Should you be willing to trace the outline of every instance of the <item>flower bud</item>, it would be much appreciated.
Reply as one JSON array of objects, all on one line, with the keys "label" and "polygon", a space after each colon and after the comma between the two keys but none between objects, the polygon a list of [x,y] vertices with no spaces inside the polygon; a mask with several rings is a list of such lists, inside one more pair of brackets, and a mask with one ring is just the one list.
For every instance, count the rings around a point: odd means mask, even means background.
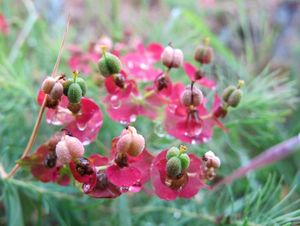
[{"label": "flower bud", "polygon": [[145,141],[143,136],[139,134],[135,133],[129,133],[120,137],[117,143],[117,150],[122,153],[127,153],[131,156],[138,156],[144,149],[145,145]]},{"label": "flower bud", "polygon": [[56,82],[52,88],[52,89],[50,93],[51,94],[49,94],[52,99],[56,99],[56,100],[60,99],[60,98],[63,94],[63,86],[60,82]]},{"label": "flower bud", "polygon": [[231,85],[232,86],[227,86],[229,87],[225,88],[222,94],[222,100],[225,102],[227,102],[230,96],[236,89],[236,87]]},{"label": "flower bud", "polygon": [[56,80],[52,77],[47,77],[43,82],[41,87],[43,91],[45,94],[49,94],[51,91],[53,87],[56,82]]},{"label": "flower bud", "polygon": [[82,96],[82,91],[80,85],[76,83],[73,83],[69,86],[68,91],[68,99],[70,102],[76,104],[74,103],[79,103]]},{"label": "flower bud", "polygon": [[77,78],[76,83],[78,83],[82,91],[82,96],[85,96],[87,89],[86,83],[84,79],[81,78]]},{"label": "flower bud", "polygon": [[167,151],[167,155],[166,156],[167,160],[168,160],[173,157],[178,156],[180,153],[179,149],[177,147],[173,147],[171,148]]},{"label": "flower bud", "polygon": [[137,134],[137,130],[133,127],[132,126],[128,126],[127,128],[123,130],[120,136],[121,136],[128,134],[132,134],[130,133],[134,134]]},{"label": "flower bud", "polygon": [[118,57],[110,53],[105,53],[98,62],[98,68],[101,74],[105,77],[107,77],[113,74],[115,74],[120,73],[121,69],[121,62]]},{"label": "flower bud", "polygon": [[240,102],[242,95],[242,91],[240,89],[236,89],[236,90],[232,92],[232,93],[229,97],[227,102],[229,106],[230,105],[232,107],[237,107]]},{"label": "flower bud", "polygon": [[168,177],[176,179],[174,178],[176,178],[180,175],[182,171],[181,160],[177,157],[173,157],[171,158],[167,161],[167,165],[166,168]]},{"label": "flower bud", "polygon": [[206,167],[211,168],[219,168],[221,164],[221,162],[219,158],[213,153],[215,152],[209,151],[204,154],[204,158],[203,159],[206,165]]},{"label": "flower bud", "polygon": [[189,154],[184,153],[180,155],[179,158],[181,162],[182,170],[185,170],[189,167],[190,163],[190,159],[188,155]]},{"label": "flower bud", "polygon": [[213,58],[213,51],[211,47],[202,45],[200,45],[195,49],[194,58],[194,59],[202,64],[210,64],[212,62]]},{"label": "flower bud", "polygon": [[192,91],[189,85],[183,92],[181,96],[181,102],[183,105],[188,107],[189,106],[193,105],[194,106],[199,106],[201,103],[203,99],[203,95],[201,91],[201,90],[194,86]]},{"label": "flower bud", "polygon": [[175,49],[170,46],[167,46],[162,53],[161,58],[162,61],[165,66],[169,68],[177,68],[181,66],[183,62],[183,57],[184,59],[183,52],[179,49]]}]

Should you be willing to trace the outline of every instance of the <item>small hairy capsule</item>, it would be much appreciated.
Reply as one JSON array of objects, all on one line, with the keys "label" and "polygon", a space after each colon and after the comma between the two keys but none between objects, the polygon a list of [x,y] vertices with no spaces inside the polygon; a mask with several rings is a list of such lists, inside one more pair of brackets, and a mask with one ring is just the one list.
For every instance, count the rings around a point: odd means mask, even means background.
[{"label": "small hairy capsule", "polygon": [[49,94],[51,91],[53,87],[56,82],[56,80],[52,77],[47,77],[43,82],[41,87],[43,92],[46,94]]},{"label": "small hairy capsule", "polygon": [[231,85],[226,88],[224,90],[222,94],[222,100],[225,102],[227,102],[230,96],[237,88],[234,86]]},{"label": "small hairy capsule", "polygon": [[121,63],[120,59],[116,56],[110,53],[105,53],[100,59],[98,62],[98,68],[101,74],[105,77],[109,77],[110,75],[120,73],[121,69]]},{"label": "small hairy capsule", "polygon": [[56,146],[56,148],[55,150],[58,162],[63,165],[63,164],[67,164],[71,162],[72,160],[73,159],[82,157],[84,153],[84,149],[83,145],[77,138],[66,135],[62,139]]},{"label": "small hairy capsule", "polygon": [[211,47],[202,45],[200,45],[195,49],[194,58],[194,59],[202,64],[210,64],[212,62],[213,58],[213,51]]},{"label": "small hairy capsule", "polygon": [[77,78],[76,83],[78,83],[82,91],[82,96],[85,96],[87,89],[86,83],[84,79],[81,78]]},{"label": "small hairy capsule", "polygon": [[145,145],[145,141],[143,136],[139,134],[135,133],[129,133],[120,137],[117,143],[117,148],[118,152],[130,154],[128,155],[132,156],[138,156],[144,149]]},{"label": "small hairy capsule", "polygon": [[181,162],[182,170],[185,170],[189,167],[190,163],[190,159],[188,155],[189,154],[184,153],[180,155],[179,158]]},{"label": "small hairy capsule", "polygon": [[167,165],[166,168],[168,177],[175,179],[176,178],[181,174],[182,170],[181,160],[177,157],[173,157],[171,158],[167,161]]},{"label": "small hairy capsule", "polygon": [[170,46],[167,46],[162,53],[161,58],[162,62],[166,67],[171,68],[177,68],[181,66],[182,65],[184,56],[182,51],[179,49],[175,49]]},{"label": "small hairy capsule", "polygon": [[177,147],[173,147],[171,148],[167,151],[167,155],[166,156],[167,160],[168,160],[173,157],[178,156],[180,153],[179,149]]},{"label": "small hairy capsule", "polygon": [[193,92],[190,87],[189,85],[183,92],[181,96],[181,102],[184,106],[188,106],[187,107],[192,105],[195,106],[199,106],[201,103],[203,99],[203,95],[201,91],[201,90],[196,87],[193,87]]},{"label": "small hairy capsule", "polygon": [[242,95],[242,90],[238,89],[236,89],[236,90],[232,92],[228,99],[227,103],[232,107],[237,107],[240,102]]},{"label": "small hairy capsule", "polygon": [[56,99],[56,100],[60,99],[63,94],[63,86],[60,82],[56,82],[52,88],[52,89],[49,95],[52,99]]},{"label": "small hairy capsule", "polygon": [[81,109],[81,103],[76,103],[74,104],[69,102],[67,107],[73,114],[77,114]]},{"label": "small hairy capsule", "polygon": [[69,86],[68,91],[68,100],[72,103],[74,104],[79,103],[82,96],[82,91],[80,85],[76,83],[73,83]]},{"label": "small hairy capsule", "polygon": [[204,158],[203,159],[205,163],[207,168],[219,168],[221,166],[221,162],[219,158],[213,153],[215,152],[209,151],[204,154]]}]

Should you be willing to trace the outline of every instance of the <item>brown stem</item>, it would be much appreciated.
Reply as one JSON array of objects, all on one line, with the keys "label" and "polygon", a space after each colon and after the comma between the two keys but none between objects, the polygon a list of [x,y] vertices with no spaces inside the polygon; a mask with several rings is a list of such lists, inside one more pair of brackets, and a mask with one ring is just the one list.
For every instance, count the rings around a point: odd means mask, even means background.
[{"label": "brown stem", "polygon": [[228,184],[252,171],[257,169],[268,165],[274,162],[282,159],[297,150],[298,149],[296,148],[300,146],[300,134],[296,136],[289,139],[270,148],[265,151],[250,161],[246,166],[242,166],[213,186],[213,188],[216,188],[224,184]]},{"label": "brown stem", "polygon": [[[41,122],[45,108],[46,104],[47,96],[45,96],[42,104],[38,115],[37,120],[33,129],[31,136],[25,149],[20,159],[22,159],[27,156],[27,155],[31,149],[33,145],[37,135],[39,127],[40,127]],[[6,178],[10,178],[13,177],[17,170],[19,169],[20,165],[17,163],[13,168],[8,174],[6,177]]]},{"label": "brown stem", "polygon": [[[44,99],[39,112],[37,119],[30,138],[24,151],[20,159],[22,159],[21,160],[27,156],[31,149],[34,143],[36,137],[38,133],[38,130],[40,126],[43,115],[45,110],[47,98],[47,95],[45,95]],[[59,51],[51,76],[54,77],[56,76],[62,53],[62,52],[69,28],[70,23],[70,19],[68,15],[68,17],[67,22],[62,41],[60,46]],[[21,164],[17,163],[16,164],[8,174],[5,178],[10,178],[14,176],[18,169],[19,169],[20,165]]]}]

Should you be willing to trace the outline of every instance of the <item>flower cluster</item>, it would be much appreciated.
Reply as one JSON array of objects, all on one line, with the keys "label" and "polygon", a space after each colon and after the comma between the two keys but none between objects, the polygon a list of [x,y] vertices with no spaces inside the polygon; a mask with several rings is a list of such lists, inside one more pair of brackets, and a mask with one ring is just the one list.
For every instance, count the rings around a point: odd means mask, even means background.
[{"label": "flower cluster", "polygon": [[[145,138],[130,124],[141,115],[153,120],[163,119],[162,123],[167,133],[183,142],[194,144],[208,141],[212,136],[214,126],[227,130],[219,120],[227,115],[229,107],[236,107],[240,102],[242,95],[241,88],[244,82],[240,81],[237,86],[229,86],[225,89],[220,98],[215,92],[212,107],[208,110],[208,101],[204,93],[209,92],[214,92],[216,86],[215,81],[206,78],[205,67],[213,62],[213,51],[207,40],[195,49],[194,60],[200,64],[198,68],[185,61],[183,51],[175,48],[170,44],[164,48],[159,43],[152,43],[145,47],[140,43],[133,47],[119,44],[114,45],[108,40],[102,40],[100,49],[92,44],[87,54],[73,47],[69,64],[74,73],[70,79],[64,74],[54,77],[48,77],[44,80],[38,95],[37,100],[41,107],[46,109],[46,121],[50,124],[64,127],[56,133],[30,156],[21,159],[18,164],[29,166],[33,176],[43,182],[55,182],[66,186],[71,180],[75,180],[85,194],[95,198],[115,198],[127,192],[136,193],[146,188],[146,184],[151,181],[153,189],[152,193],[165,200],[173,200],[177,198],[193,198],[201,188],[209,188],[207,181],[213,180],[221,163],[220,159],[211,151],[206,152],[202,157],[186,152],[186,146],[173,147],[160,151],[155,155],[147,149]],[[85,146],[96,140],[103,123],[102,112],[94,100],[85,96],[88,90],[85,80],[79,76],[78,70],[82,70],[85,74],[92,73],[91,65],[97,63],[97,74],[101,74],[106,92],[103,101],[106,110],[111,119],[118,121],[126,127],[120,135],[112,139],[109,153],[102,155],[95,153],[89,156],[85,154]],[[188,85],[181,82],[174,82],[170,72],[182,66],[190,81]],[[161,62],[165,69],[156,67]]]}]

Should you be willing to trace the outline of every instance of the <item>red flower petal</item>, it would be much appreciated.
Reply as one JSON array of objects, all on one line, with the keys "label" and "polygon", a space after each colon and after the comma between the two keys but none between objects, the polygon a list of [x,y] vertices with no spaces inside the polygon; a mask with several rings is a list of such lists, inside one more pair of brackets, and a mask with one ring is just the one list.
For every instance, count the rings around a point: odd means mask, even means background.
[{"label": "red flower petal", "polygon": [[106,171],[106,174],[109,181],[117,186],[120,186],[129,187],[134,184],[141,180],[142,176],[141,172],[136,168],[134,167],[125,167],[121,168],[115,165],[111,165],[113,166],[108,167]]}]

